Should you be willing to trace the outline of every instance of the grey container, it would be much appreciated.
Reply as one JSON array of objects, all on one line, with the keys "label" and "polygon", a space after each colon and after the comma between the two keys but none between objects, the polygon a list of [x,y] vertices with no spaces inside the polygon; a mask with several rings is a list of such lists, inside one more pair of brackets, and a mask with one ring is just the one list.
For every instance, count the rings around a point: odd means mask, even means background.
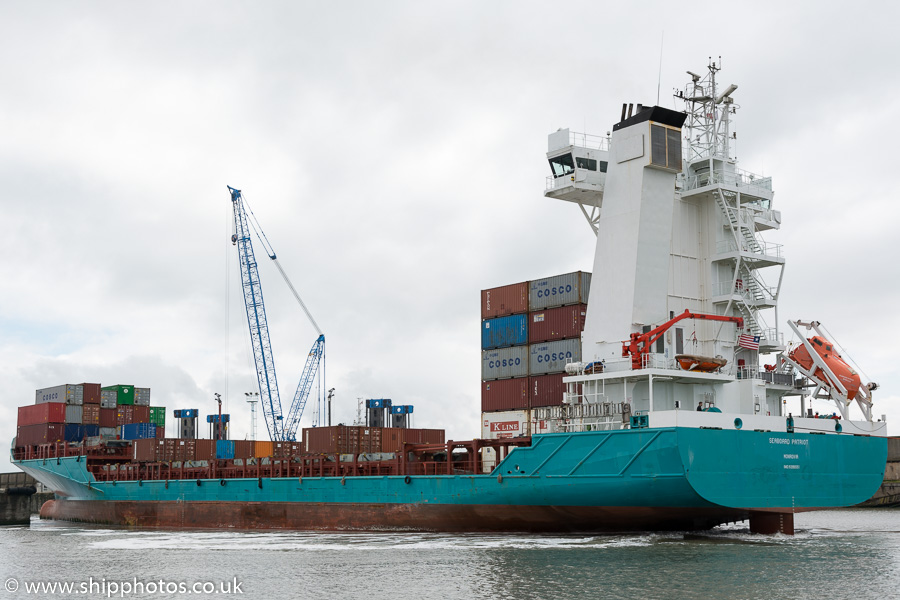
[{"label": "grey container", "polygon": [[72,405],[82,405],[84,397],[83,386],[81,385],[65,384],[52,387],[39,389],[36,389],[35,404],[54,402],[64,403]]},{"label": "grey container", "polygon": [[516,346],[505,348],[482,351],[482,377],[484,381],[528,376],[528,346]]},{"label": "grey container", "polygon": [[99,430],[99,435],[104,438],[116,438],[117,436],[116,428],[104,428],[100,427]]},{"label": "grey container", "polygon": [[142,388],[134,387],[134,405],[145,406],[150,406],[150,388]]},{"label": "grey container", "polygon": [[588,304],[588,298],[590,289],[591,273],[578,271],[571,273],[535,280],[529,282],[529,311],[540,310],[547,308],[575,304]]},{"label": "grey container", "polygon": [[67,424],[82,424],[83,418],[83,405],[67,405],[65,412],[66,414],[65,419]]},{"label": "grey container", "polygon": [[115,409],[117,406],[117,392],[114,390],[102,390],[101,393],[101,399],[100,404],[101,408],[110,408]]},{"label": "grey container", "polygon": [[540,375],[553,373],[564,372],[566,364],[581,361],[581,339],[569,339],[529,345],[529,369],[531,375]]}]

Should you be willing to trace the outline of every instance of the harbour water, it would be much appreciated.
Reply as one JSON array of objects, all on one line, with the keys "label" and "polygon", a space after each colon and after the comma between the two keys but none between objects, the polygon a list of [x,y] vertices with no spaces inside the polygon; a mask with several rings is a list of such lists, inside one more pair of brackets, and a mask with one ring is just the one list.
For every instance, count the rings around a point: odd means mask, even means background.
[{"label": "harbour water", "polygon": [[[0,598],[53,597],[179,598],[183,596],[265,598],[432,598],[439,599],[506,598],[690,598],[705,599],[841,598],[886,600],[900,595],[900,509],[850,509],[797,514],[795,537],[750,535],[746,521],[700,534],[668,533],[602,536],[454,535],[411,533],[281,533],[152,531],[102,529],[33,519],[29,527],[0,527]],[[72,591],[52,593],[46,585],[72,583]]]}]

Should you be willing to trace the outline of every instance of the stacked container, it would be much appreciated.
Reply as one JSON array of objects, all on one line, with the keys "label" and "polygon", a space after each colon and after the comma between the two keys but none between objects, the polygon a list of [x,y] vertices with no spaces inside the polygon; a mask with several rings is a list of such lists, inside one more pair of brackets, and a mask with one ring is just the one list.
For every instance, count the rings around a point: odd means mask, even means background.
[{"label": "stacked container", "polygon": [[585,322],[591,274],[580,271],[481,291],[482,341],[482,389],[483,437],[492,439],[544,432],[546,425],[531,422],[531,408],[561,405],[566,390],[563,381],[566,364],[581,361],[581,334]]}]

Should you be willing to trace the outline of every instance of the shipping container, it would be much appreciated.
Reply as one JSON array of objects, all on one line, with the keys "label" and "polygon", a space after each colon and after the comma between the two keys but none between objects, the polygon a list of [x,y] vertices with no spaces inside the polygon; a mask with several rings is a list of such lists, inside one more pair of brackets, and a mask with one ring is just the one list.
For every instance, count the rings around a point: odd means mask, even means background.
[{"label": "shipping container", "polygon": [[195,460],[214,460],[216,457],[217,440],[199,439],[201,440],[195,440]]},{"label": "shipping container", "polygon": [[[550,406],[558,406],[563,403],[567,389],[567,385],[563,381],[563,377],[568,376],[564,373],[534,376],[529,378],[529,408],[534,408]],[[576,393],[580,393],[581,385],[576,386]]]},{"label": "shipping container", "polygon": [[134,405],[143,406],[150,406],[150,388],[141,388],[135,387],[133,392],[134,394]]},{"label": "shipping container", "polygon": [[254,442],[249,440],[234,440],[234,459],[246,459],[254,457]]},{"label": "shipping container", "polygon": [[537,375],[564,372],[566,364],[581,361],[581,339],[570,339],[529,345],[529,371],[531,375]]},{"label": "shipping container", "polygon": [[[308,428],[303,430],[300,451],[304,453],[338,453],[342,454],[380,452],[382,441],[381,433],[383,428],[379,427],[349,426],[338,425],[340,426]],[[279,443],[275,442],[275,454],[278,455]]]},{"label": "shipping container", "polygon": [[156,439],[152,438],[153,439],[136,439],[133,443],[133,460],[140,462],[153,462],[157,461],[157,449],[159,445]]},{"label": "shipping container", "polygon": [[118,405],[134,405],[134,387],[130,385],[117,384],[119,385],[107,386],[102,388],[103,391],[116,391],[116,400]]},{"label": "shipping container", "polygon": [[82,385],[65,384],[48,388],[36,389],[35,404],[39,404],[49,402],[60,402],[72,405],[79,405],[83,404],[84,394]]},{"label": "shipping container", "polygon": [[523,377],[528,375],[528,346],[517,346],[513,347],[482,351],[482,380],[488,380]]},{"label": "shipping container", "polygon": [[262,441],[258,440],[254,442],[254,457],[258,458],[269,457],[273,456],[273,443],[270,441]]},{"label": "shipping container", "polygon": [[101,390],[100,397],[100,402],[101,408],[108,409],[115,409],[117,406],[117,392],[114,390]]},{"label": "shipping container", "polygon": [[100,404],[101,398],[101,384],[95,383],[81,383],[83,391],[83,404]]},{"label": "shipping container", "polygon": [[544,421],[537,421],[532,418],[532,410],[519,410],[513,411],[482,413],[482,439],[501,439],[540,434],[549,432],[548,422]]},{"label": "shipping container", "polygon": [[[197,460],[196,455],[196,444],[197,440],[185,440],[177,439],[172,441],[174,442],[173,457],[171,460],[180,461],[193,460]],[[163,441],[169,441],[167,439]]]},{"label": "shipping container", "polygon": [[65,441],[65,431],[66,425],[63,423],[43,423],[33,425],[21,426],[17,428],[16,446],[31,446],[49,443],[53,443]]},{"label": "shipping container", "polygon": [[529,310],[532,311],[559,306],[574,304],[588,304],[588,298],[590,289],[591,273],[578,271],[576,272],[535,280],[529,282]]},{"label": "shipping container", "polygon": [[99,413],[99,425],[103,428],[114,428],[118,425],[117,418],[117,408],[103,408],[102,404]]},{"label": "shipping container", "polygon": [[529,381],[527,377],[482,382],[481,400],[482,412],[491,412],[528,409],[529,405],[528,385]]},{"label": "shipping container", "polygon": [[231,459],[235,458],[235,449],[234,442],[229,440],[216,440],[216,459],[221,460]]},{"label": "shipping container", "polygon": [[125,424],[121,426],[121,439],[130,440],[156,438],[156,426],[153,424],[144,422],[142,423],[135,423]]},{"label": "shipping container", "polygon": [[584,325],[587,307],[586,305],[571,305],[533,312],[528,315],[528,343],[532,344],[536,343],[566,339],[580,338]]},{"label": "shipping container", "polygon": [[117,439],[117,433],[115,427],[99,427],[99,435],[104,438],[113,439]]},{"label": "shipping container", "polygon": [[165,434],[165,427],[163,426],[157,425],[157,433],[156,437],[160,439],[166,437]]},{"label": "shipping container", "polygon": [[116,408],[116,422],[117,426],[134,423],[135,422],[134,415],[134,407],[131,405],[121,405]]},{"label": "shipping container", "polygon": [[69,442],[78,442],[83,440],[88,437],[99,436],[99,427],[94,425],[85,425],[78,423],[80,424],[65,424],[65,440]]},{"label": "shipping container", "polygon": [[101,409],[99,404],[95,403],[91,404],[83,404],[83,416],[82,423],[84,424],[100,426],[100,413]]},{"label": "shipping container", "polygon": [[529,339],[528,328],[528,314],[519,314],[484,320],[481,325],[482,341],[482,349],[486,350],[527,344]]},{"label": "shipping container", "polygon": [[445,444],[445,430],[441,429],[395,428],[383,428],[381,431],[381,453],[394,453],[402,451],[403,444]]},{"label": "shipping container", "polygon": [[150,421],[158,426],[165,426],[166,423],[165,418],[165,407],[154,407],[149,407],[150,412],[149,415]]},{"label": "shipping container", "polygon": [[83,420],[83,405],[66,405],[66,423],[75,424],[82,424]]},{"label": "shipping container", "polygon": [[486,319],[520,313],[528,312],[528,281],[516,284],[508,285],[481,291],[481,318]]},{"label": "shipping container", "polygon": [[17,426],[27,426],[48,423],[65,423],[67,405],[60,402],[48,402],[40,404],[23,406],[18,408],[18,413]]},{"label": "shipping container", "polygon": [[133,422],[138,423],[148,423],[152,422],[150,418],[150,411],[149,406],[137,405],[133,405]]}]

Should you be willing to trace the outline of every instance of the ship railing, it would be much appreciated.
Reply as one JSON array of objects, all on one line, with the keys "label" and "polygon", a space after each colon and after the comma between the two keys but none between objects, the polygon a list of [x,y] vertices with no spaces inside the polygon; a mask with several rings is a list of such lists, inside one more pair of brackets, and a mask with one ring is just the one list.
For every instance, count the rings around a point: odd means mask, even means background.
[{"label": "ship railing", "polygon": [[[740,279],[735,282],[729,280],[717,282],[713,284],[713,296],[719,296],[736,295],[740,296],[749,302],[755,299],[750,287],[746,285]],[[755,285],[766,297],[773,298],[777,292],[777,287],[762,285],[758,280]]]},{"label": "ship railing", "polygon": [[608,151],[610,147],[610,137],[604,136],[596,135],[570,131],[569,140],[569,144],[573,146],[604,151]]},{"label": "ship railing", "polygon": [[764,341],[769,345],[784,346],[784,334],[779,332],[776,328],[764,328],[761,333],[761,342]]},{"label": "ship railing", "polygon": [[724,239],[717,242],[716,247],[717,253],[721,254],[740,251],[766,256],[778,258],[783,258],[783,245],[762,241],[757,238],[758,249],[754,249],[746,247],[742,243],[740,248],[735,239]]},{"label": "ship railing", "polygon": [[718,170],[691,175],[685,175],[683,183],[683,191],[688,191],[714,185],[725,185],[734,187],[751,194],[761,194],[768,197],[772,192],[772,177],[765,177],[739,169],[735,169],[732,171]]}]

